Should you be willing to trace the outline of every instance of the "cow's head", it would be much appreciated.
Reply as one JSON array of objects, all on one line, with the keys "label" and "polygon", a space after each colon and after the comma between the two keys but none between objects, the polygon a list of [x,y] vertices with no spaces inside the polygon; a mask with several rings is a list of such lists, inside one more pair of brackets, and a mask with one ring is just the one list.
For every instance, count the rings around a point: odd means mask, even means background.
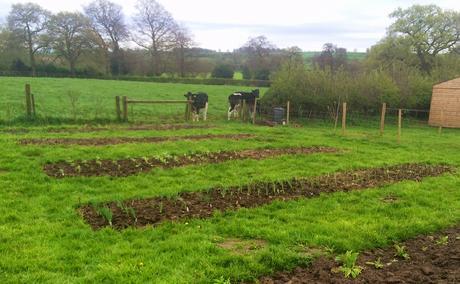
[{"label": "cow's head", "polygon": [[194,95],[192,94],[194,93],[189,92],[183,96],[185,97],[189,100],[192,100]]},{"label": "cow's head", "polygon": [[254,89],[256,90],[252,90],[252,94],[253,94],[255,98],[259,98],[260,90],[258,89]]}]

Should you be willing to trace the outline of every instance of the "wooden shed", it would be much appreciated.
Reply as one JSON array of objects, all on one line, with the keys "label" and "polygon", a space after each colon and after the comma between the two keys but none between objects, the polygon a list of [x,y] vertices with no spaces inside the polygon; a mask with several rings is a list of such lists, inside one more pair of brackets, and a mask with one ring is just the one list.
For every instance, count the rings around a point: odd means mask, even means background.
[{"label": "wooden shed", "polygon": [[429,125],[434,126],[439,126],[455,128],[460,128],[460,77],[455,79],[438,84],[433,87],[433,93],[431,103],[431,107],[429,119]]}]

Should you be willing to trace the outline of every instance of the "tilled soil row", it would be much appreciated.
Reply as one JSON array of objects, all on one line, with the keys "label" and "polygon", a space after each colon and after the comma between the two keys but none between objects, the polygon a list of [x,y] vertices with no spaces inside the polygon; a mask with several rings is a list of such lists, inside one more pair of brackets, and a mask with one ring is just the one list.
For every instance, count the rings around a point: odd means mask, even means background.
[{"label": "tilled soil row", "polygon": [[228,151],[204,153],[197,153],[188,155],[172,156],[162,158],[150,157],[115,160],[92,160],[86,161],[78,160],[73,162],[63,161],[46,164],[44,168],[45,173],[51,177],[60,178],[80,176],[110,176],[123,177],[151,171],[154,168],[172,168],[190,165],[219,163],[232,160],[252,159],[257,160],[284,155],[312,154],[317,153],[333,153],[338,151],[335,148],[316,146],[310,147],[289,148],[269,149],[262,149],[235,151]]},{"label": "tilled soil row", "polygon": [[[212,216],[213,212],[256,207],[278,200],[286,201],[301,198],[310,198],[319,196],[320,194],[369,188],[394,183],[405,180],[421,181],[423,177],[435,176],[454,171],[451,167],[443,165],[434,166],[422,164],[405,164],[396,166],[337,173],[314,178],[300,179],[293,179],[288,181],[255,183],[240,187],[222,188],[216,188],[201,192],[184,192],[173,198],[159,197],[141,200],[131,200],[123,202],[112,202],[95,206],[87,205],[80,208],[80,213],[93,229],[98,229],[110,225],[117,229],[123,229],[132,226],[140,227],[148,225],[156,225],[169,220],[179,220],[191,218],[206,218]],[[108,218],[107,212],[110,212],[110,218]]]},{"label": "tilled soil row", "polygon": [[[455,227],[432,235],[424,235],[406,241],[398,246],[404,246],[409,258],[405,259],[397,256],[395,247],[380,248],[362,252],[358,258],[357,264],[363,268],[362,273],[355,279],[346,279],[341,272],[337,272],[340,265],[330,258],[322,257],[317,260],[310,266],[305,268],[299,267],[290,272],[280,272],[270,277],[262,277],[259,282],[263,284],[275,284],[288,283],[292,284],[309,283],[411,283],[460,283],[460,224]],[[374,263],[379,259],[382,267],[376,268]]]},{"label": "tilled soil row", "polygon": [[[154,125],[146,124],[144,125],[135,125],[128,127],[99,127],[89,126],[78,128],[51,128],[46,130],[46,132],[51,133],[84,133],[106,131],[110,130],[125,131],[133,131],[156,130],[170,130],[193,129],[209,129],[215,127],[211,125],[202,125],[180,124],[166,124]],[[8,129],[0,130],[0,132],[15,134],[20,134],[29,133],[31,130],[24,128],[16,128],[14,129]]]},{"label": "tilled soil row", "polygon": [[95,146],[113,145],[131,143],[157,143],[170,141],[193,140],[220,139],[224,139],[235,140],[251,138],[256,136],[249,134],[208,134],[204,135],[171,136],[159,137],[115,137],[93,138],[42,138],[20,139],[18,144],[25,145],[72,145]]}]

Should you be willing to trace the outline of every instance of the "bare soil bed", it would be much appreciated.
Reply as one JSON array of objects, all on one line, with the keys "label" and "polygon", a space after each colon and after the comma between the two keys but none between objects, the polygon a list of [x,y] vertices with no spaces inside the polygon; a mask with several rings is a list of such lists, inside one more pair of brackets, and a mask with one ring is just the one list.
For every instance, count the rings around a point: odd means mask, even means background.
[{"label": "bare soil bed", "polygon": [[284,155],[292,155],[322,153],[333,153],[338,151],[335,148],[316,146],[310,147],[287,148],[273,149],[262,149],[235,151],[228,151],[204,153],[197,153],[188,155],[172,156],[161,158],[150,157],[115,160],[87,160],[89,161],[78,160],[73,162],[63,161],[46,164],[44,168],[45,173],[52,177],[60,178],[80,176],[109,176],[124,177],[150,171],[154,168],[172,168],[190,165],[219,163],[232,160],[252,159],[257,160]]},{"label": "bare soil bed", "polygon": [[[460,283],[460,225],[433,235],[427,235],[416,237],[399,245],[404,245],[410,259],[404,259],[396,256],[396,249],[392,247],[374,249],[361,253],[358,259],[357,264],[363,268],[362,273],[355,279],[346,279],[341,272],[337,272],[339,265],[332,258],[322,257],[313,262],[311,266],[304,268],[299,267],[290,272],[280,272],[270,277],[262,277],[259,282],[263,284],[296,283],[453,283]],[[375,261],[380,258],[383,267],[377,268],[370,263]]]},{"label": "bare soil bed", "polygon": [[161,124],[157,125],[145,124],[141,124],[139,125],[134,125],[127,127],[121,128],[99,127],[93,127],[89,126],[81,128],[56,128],[47,130],[50,133],[64,133],[95,132],[111,130],[120,130],[133,131],[156,130],[171,130],[194,129],[204,129],[215,128],[211,125],[203,125],[181,124]]},{"label": "bare soil bed", "polygon": [[[212,125],[204,125],[182,124],[162,124],[158,125],[146,124],[139,124],[126,127],[105,127],[87,126],[75,128],[56,127],[47,129],[46,132],[51,133],[81,133],[96,132],[112,130],[129,131],[134,131],[157,130],[170,130],[193,129],[209,129],[215,127]],[[23,134],[31,132],[26,128],[12,128],[10,129],[4,129],[0,130],[0,132],[12,134]]]},{"label": "bare soil bed", "polygon": [[[256,207],[278,200],[284,201],[302,198],[311,198],[316,197],[323,193],[330,193],[340,191],[346,191],[369,188],[394,183],[405,180],[421,181],[423,177],[436,176],[454,171],[451,167],[443,165],[434,166],[422,164],[405,164],[396,166],[337,173],[313,178],[292,180],[276,182],[260,182],[239,187],[223,188],[215,188],[201,192],[184,192],[173,198],[169,197],[158,197],[141,200],[130,200],[123,202],[112,202],[104,204],[82,206],[79,210],[84,219],[90,224],[93,229],[98,229],[110,225],[117,229],[123,229],[131,226],[140,227],[148,225],[156,225],[166,221],[171,221],[193,218],[206,218],[212,216],[214,212]],[[111,221],[103,212],[111,211]]]},{"label": "bare soil bed", "polygon": [[170,141],[193,140],[220,139],[224,139],[235,140],[251,138],[256,136],[249,134],[207,134],[203,135],[172,136],[158,137],[115,137],[93,138],[42,138],[20,139],[19,142],[22,145],[72,145],[95,146],[113,145],[131,143],[157,143]]}]

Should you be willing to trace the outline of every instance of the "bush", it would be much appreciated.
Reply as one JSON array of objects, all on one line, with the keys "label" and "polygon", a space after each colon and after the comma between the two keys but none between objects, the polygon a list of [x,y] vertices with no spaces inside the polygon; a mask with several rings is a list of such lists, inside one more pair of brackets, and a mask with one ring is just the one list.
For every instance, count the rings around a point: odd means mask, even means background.
[{"label": "bush", "polygon": [[232,79],[234,76],[234,70],[232,66],[225,64],[221,64],[219,65],[218,65],[213,69],[211,77],[214,78],[223,78]]},{"label": "bush", "polygon": [[257,70],[255,73],[254,79],[259,80],[269,80],[270,78],[270,70],[266,69],[260,69],[262,70]]},{"label": "bush", "polygon": [[31,68],[24,63],[21,59],[14,59],[11,64],[10,69],[11,71],[22,72],[27,72],[31,70]]},{"label": "bush", "polygon": [[355,111],[371,114],[378,114],[381,103],[385,102],[391,107],[411,108],[428,109],[432,85],[431,80],[420,75],[412,74],[401,75],[400,80],[396,81],[385,71],[377,70],[366,72],[351,73],[344,70],[333,72],[326,70],[307,70],[304,65],[300,63],[296,65],[285,65],[274,77],[270,89],[262,99],[263,103],[269,105],[280,105],[289,100],[296,109],[325,113],[333,113],[339,102],[348,102],[350,107]]},{"label": "bush", "polygon": [[248,80],[252,79],[252,75],[250,70],[248,66],[246,65],[244,65],[242,71],[243,79]]}]

